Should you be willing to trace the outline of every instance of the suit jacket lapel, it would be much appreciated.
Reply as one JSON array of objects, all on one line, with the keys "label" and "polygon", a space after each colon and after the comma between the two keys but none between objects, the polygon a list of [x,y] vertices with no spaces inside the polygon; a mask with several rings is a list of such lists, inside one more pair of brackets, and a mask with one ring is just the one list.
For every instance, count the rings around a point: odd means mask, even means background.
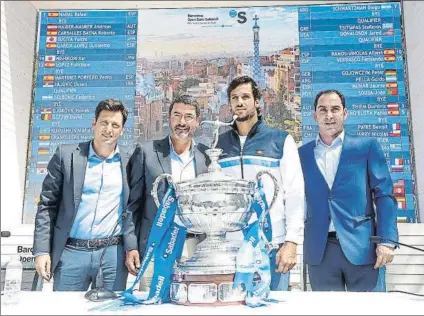
[{"label": "suit jacket lapel", "polygon": [[171,166],[170,148],[169,143],[169,138],[167,137],[161,140],[152,141],[154,142],[154,149],[157,155],[159,163],[162,169],[163,173],[167,173],[172,175]]},{"label": "suit jacket lapel", "polygon": [[311,171],[316,174],[315,175],[315,176],[325,183],[329,191],[329,189],[328,184],[324,176],[318,166],[315,156],[314,150],[316,146],[315,140],[311,145],[309,150],[311,151],[307,156],[306,154],[307,159],[309,159],[308,165],[311,167]]},{"label": "suit jacket lapel", "polygon": [[80,143],[76,150],[72,153],[73,179],[73,187],[75,210],[75,215],[77,211],[81,200],[81,198],[84,182],[86,169],[89,151],[89,146],[90,142],[86,142],[84,143]]},{"label": "suit jacket lapel", "polygon": [[194,151],[194,156],[195,162],[194,160],[195,166],[196,176],[207,172],[206,161],[204,154],[200,151],[199,150],[196,145],[196,147]]},{"label": "suit jacket lapel", "polygon": [[122,171],[123,187],[123,206],[124,212],[126,209],[129,196],[129,191],[127,175],[127,167],[129,159],[129,153],[126,151],[121,151],[120,149],[121,156],[120,154],[121,160]]}]

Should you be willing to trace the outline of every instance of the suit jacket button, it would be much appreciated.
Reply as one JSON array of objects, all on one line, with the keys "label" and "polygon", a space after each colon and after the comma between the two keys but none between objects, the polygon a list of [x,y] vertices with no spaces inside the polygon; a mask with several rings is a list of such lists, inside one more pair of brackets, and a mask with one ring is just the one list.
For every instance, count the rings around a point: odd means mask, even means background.
[{"label": "suit jacket button", "polygon": [[332,200],[332,196],[330,195],[328,198],[328,200]]}]

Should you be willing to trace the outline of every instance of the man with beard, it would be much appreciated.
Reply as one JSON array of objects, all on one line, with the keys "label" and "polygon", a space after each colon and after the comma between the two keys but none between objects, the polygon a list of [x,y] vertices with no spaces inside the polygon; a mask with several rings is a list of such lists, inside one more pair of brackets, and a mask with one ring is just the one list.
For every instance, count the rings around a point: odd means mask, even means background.
[{"label": "man with beard", "polygon": [[299,151],[305,182],[307,208],[305,227],[304,258],[307,263],[312,290],[317,291],[372,291],[376,287],[379,268],[392,261],[394,252],[394,244],[382,243],[376,246],[370,242],[370,236],[376,235],[396,241],[398,237],[396,218],[396,201],[393,195],[393,185],[384,154],[376,140],[350,135],[344,132],[344,123],[348,114],[345,103],[345,98],[337,89],[318,92],[314,104],[315,111],[314,117],[319,127],[319,134],[315,140],[302,146]]},{"label": "man with beard", "polygon": [[[140,260],[143,256],[150,232],[157,210],[151,192],[154,181],[161,174],[166,173],[171,174],[174,182],[192,179],[198,175],[207,172],[205,152],[207,147],[201,144],[194,144],[193,135],[199,124],[200,109],[197,102],[192,96],[182,95],[173,100],[169,109],[169,119],[170,135],[160,140],[153,140],[137,146],[129,163],[129,178],[130,194],[128,204],[128,209],[132,219],[132,224],[129,230],[129,234],[138,240],[138,249],[127,249],[126,264],[130,273],[136,276],[140,265]],[[190,257],[196,246],[201,240],[201,236],[188,233],[182,256]],[[153,273],[153,259],[140,285],[140,290],[146,290],[150,285],[151,277]],[[158,186],[158,197],[161,202],[169,185],[163,180]]]},{"label": "man with beard", "polygon": [[[272,243],[275,248],[270,252],[271,274],[271,290],[287,290],[289,285],[289,271],[295,266],[297,259],[297,245],[303,243],[304,211],[304,182],[296,144],[292,136],[284,131],[267,126],[259,115],[260,90],[256,82],[248,76],[240,76],[231,82],[227,90],[227,94],[232,113],[238,116],[232,129],[220,135],[217,147],[223,149],[219,162],[223,172],[233,176],[249,180],[256,180],[256,174],[262,170],[268,170],[274,175],[278,182],[279,189],[276,201],[270,212],[272,231]],[[264,189],[268,205],[270,205],[274,191],[273,183],[270,178],[265,176],[263,180]],[[242,233],[227,233],[228,238],[242,239]],[[250,221],[256,220],[255,214]]]}]

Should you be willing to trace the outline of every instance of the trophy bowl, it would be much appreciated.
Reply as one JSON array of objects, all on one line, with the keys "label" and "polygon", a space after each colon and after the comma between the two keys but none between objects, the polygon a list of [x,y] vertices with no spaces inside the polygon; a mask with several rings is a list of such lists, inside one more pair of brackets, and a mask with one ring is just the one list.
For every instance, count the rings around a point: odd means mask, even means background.
[{"label": "trophy bowl", "polygon": [[[176,214],[189,233],[206,234],[205,240],[198,244],[192,256],[187,260],[179,262],[174,268],[170,292],[171,301],[178,304],[191,305],[220,305],[239,304],[243,303],[246,294],[243,289],[233,289],[233,283],[236,270],[236,258],[242,240],[226,240],[226,233],[242,230],[248,223],[253,213],[251,206],[254,198],[256,187],[256,181],[250,181],[242,179],[236,179],[221,172],[219,166],[212,163],[209,167],[209,172],[198,176],[194,179],[173,183],[171,174],[161,174],[154,183],[152,193],[156,203],[159,203],[156,191],[160,181],[167,179],[170,184],[174,186],[178,205],[178,209]],[[210,149],[206,151],[210,157],[215,154],[219,156],[221,149]],[[258,174],[257,181],[265,173],[270,174],[266,171]]]}]

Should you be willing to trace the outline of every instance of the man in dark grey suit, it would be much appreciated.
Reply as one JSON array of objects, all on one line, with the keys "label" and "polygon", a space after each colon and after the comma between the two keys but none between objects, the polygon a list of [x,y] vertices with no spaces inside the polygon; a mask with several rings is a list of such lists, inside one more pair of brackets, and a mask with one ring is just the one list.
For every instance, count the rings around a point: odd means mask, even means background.
[{"label": "man in dark grey suit", "polygon": [[[206,146],[202,144],[196,144],[192,138],[194,132],[199,125],[200,108],[197,102],[194,98],[187,95],[182,95],[174,100],[170,106],[169,113],[169,119],[170,135],[160,140],[153,140],[137,146],[129,163],[130,195],[128,203],[128,209],[134,224],[132,228],[127,231],[138,237],[138,247],[127,253],[126,264],[130,273],[136,275],[140,264],[140,259],[143,255],[157,209],[151,194],[153,183],[159,175],[165,173],[172,174],[174,182],[191,179],[207,171],[205,154]],[[199,242],[199,237],[189,233],[185,245],[186,256],[191,256],[191,251],[187,247],[194,248],[192,241]],[[169,185],[163,180],[158,187],[158,196],[161,201]]]},{"label": "man in dark grey suit", "polygon": [[36,257],[35,266],[39,275],[49,282],[52,271],[54,275],[54,290],[63,291],[86,291],[90,285],[96,287],[96,276],[100,268],[103,272],[104,287],[111,290],[125,290],[127,275],[125,264],[125,251],[123,243],[130,248],[137,241],[126,238],[127,221],[129,217],[125,216],[129,193],[126,169],[130,154],[117,147],[117,141],[124,131],[124,126],[129,113],[120,100],[107,99],[100,102],[96,108],[92,126],[95,135],[91,141],[77,144],[60,145],[48,164],[48,172],[42,186],[35,222],[34,243],[33,252]]}]

